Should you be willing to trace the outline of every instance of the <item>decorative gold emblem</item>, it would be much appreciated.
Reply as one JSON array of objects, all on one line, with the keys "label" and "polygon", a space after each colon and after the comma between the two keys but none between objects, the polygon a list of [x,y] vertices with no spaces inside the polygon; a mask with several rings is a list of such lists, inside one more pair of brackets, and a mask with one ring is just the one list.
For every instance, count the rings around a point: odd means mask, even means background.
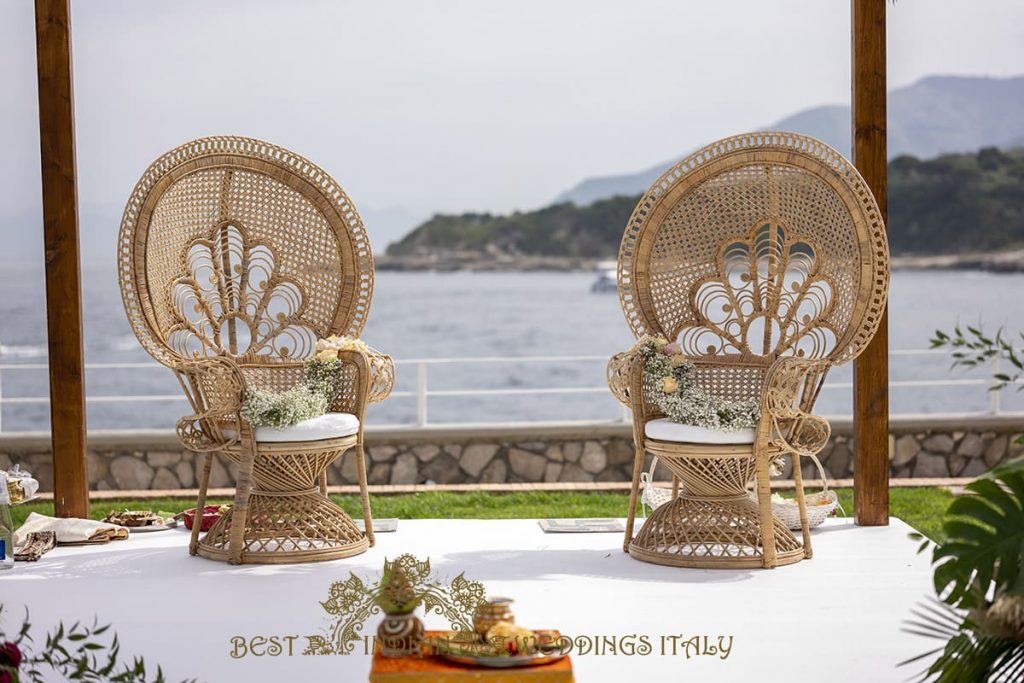
[{"label": "decorative gold emblem", "polygon": [[[452,630],[473,632],[473,615],[486,600],[483,583],[466,579],[463,572],[447,583],[432,573],[429,559],[422,561],[410,554],[404,554],[389,563],[386,559],[382,575],[372,582],[368,582],[351,572],[347,579],[333,583],[328,590],[328,598],[320,604],[333,620],[324,635],[308,636],[308,646],[303,654],[350,654],[354,652],[356,643],[363,640],[362,630],[369,617],[382,611],[381,604],[418,600],[423,606],[426,614],[434,613],[442,616],[448,621]],[[397,575],[403,576],[401,595],[394,594],[396,583],[393,578]]]}]

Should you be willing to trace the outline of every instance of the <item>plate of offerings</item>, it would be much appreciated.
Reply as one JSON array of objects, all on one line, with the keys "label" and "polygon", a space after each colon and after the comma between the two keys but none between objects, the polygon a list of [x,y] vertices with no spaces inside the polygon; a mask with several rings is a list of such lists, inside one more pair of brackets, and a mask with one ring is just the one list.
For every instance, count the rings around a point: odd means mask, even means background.
[{"label": "plate of offerings", "polygon": [[429,645],[431,650],[439,656],[451,661],[466,665],[494,668],[510,668],[535,666],[552,663],[564,658],[566,654],[561,633],[553,630],[532,630],[507,622],[497,622],[484,634],[466,631],[443,632],[433,637]]}]

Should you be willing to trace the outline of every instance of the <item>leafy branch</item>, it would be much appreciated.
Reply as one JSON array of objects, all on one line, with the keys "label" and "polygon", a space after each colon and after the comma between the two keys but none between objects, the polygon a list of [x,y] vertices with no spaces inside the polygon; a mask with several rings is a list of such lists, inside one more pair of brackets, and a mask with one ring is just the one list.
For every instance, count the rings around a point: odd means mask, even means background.
[{"label": "leafy branch", "polygon": [[[34,652],[31,622],[26,608],[26,616],[14,640],[0,644],[0,680],[15,683],[44,683],[58,674],[63,680],[93,683],[167,683],[161,667],[152,672],[142,657],[123,658],[118,636],[110,630],[110,624],[100,625],[95,619],[90,626],[77,621],[69,627],[62,622],[46,634],[44,645],[40,652]],[[5,636],[0,631],[0,642]],[[4,608],[0,604],[0,617]]]},{"label": "leafy branch", "polygon": [[[987,335],[980,326],[966,326],[966,332],[958,324],[951,335],[938,329],[930,340],[931,348],[952,348],[953,367],[975,368],[996,358],[1007,361],[1014,369],[1009,372],[1001,372],[993,373],[994,384],[990,390],[999,390],[1010,384],[1017,383],[1024,374],[1024,347],[1015,348],[1013,341],[1005,335],[1002,327],[997,331],[994,337]],[[1017,334],[1024,342],[1024,331]],[[1018,391],[1024,389],[1024,384],[1018,384]]]},{"label": "leafy branch", "polygon": [[1024,460],[1018,459],[1000,466],[965,486],[967,495],[957,497],[949,507],[943,525],[945,539],[933,551],[934,585],[937,594],[950,605],[970,609],[984,606],[991,589],[998,595],[1024,595],[1024,481]]}]

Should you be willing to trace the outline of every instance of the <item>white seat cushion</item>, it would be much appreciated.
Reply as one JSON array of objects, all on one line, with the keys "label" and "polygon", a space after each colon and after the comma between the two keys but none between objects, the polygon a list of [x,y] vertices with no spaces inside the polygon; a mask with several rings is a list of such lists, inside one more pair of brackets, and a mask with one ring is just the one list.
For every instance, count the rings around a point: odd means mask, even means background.
[{"label": "white seat cushion", "polygon": [[[359,428],[359,420],[354,415],[346,413],[327,413],[320,416],[303,421],[282,430],[267,426],[257,427],[255,432],[256,442],[302,442],[345,437],[356,434]],[[224,430],[226,436],[233,436],[233,432],[229,430]]]},{"label": "white seat cushion", "polygon": [[660,441],[707,444],[751,444],[755,441],[756,430],[752,428],[728,432],[710,429],[702,427],[677,423],[665,418],[648,421],[645,426],[645,434],[648,438]]}]

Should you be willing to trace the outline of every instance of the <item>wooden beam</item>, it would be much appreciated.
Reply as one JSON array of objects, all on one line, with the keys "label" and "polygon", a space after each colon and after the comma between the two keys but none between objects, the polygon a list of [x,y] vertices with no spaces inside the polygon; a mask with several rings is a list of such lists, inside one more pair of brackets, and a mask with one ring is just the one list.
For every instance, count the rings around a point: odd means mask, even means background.
[{"label": "wooden beam", "polygon": [[58,516],[86,517],[88,513],[88,480],[86,470],[86,421],[84,387],[84,366],[75,147],[69,0],[36,0],[36,31],[45,259],[51,426],[55,509]]},{"label": "wooden beam", "polygon": [[[887,217],[887,131],[886,50],[886,0],[852,0],[852,92],[853,160],[878,202],[884,221]],[[889,470],[888,341],[886,309],[876,336],[854,365],[854,463],[855,513],[857,524],[870,526],[887,525],[889,516]]]}]

